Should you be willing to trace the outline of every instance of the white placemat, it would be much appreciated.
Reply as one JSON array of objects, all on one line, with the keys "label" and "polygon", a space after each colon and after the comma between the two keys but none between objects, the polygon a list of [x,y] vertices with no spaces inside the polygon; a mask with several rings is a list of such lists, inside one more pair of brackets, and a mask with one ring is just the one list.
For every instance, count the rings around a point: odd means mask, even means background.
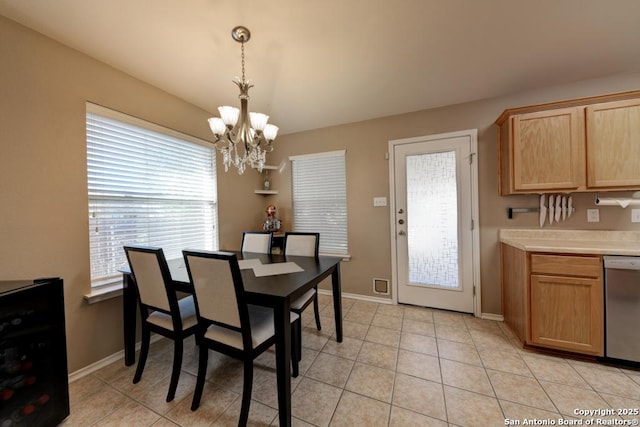
[{"label": "white placemat", "polygon": [[286,262],[282,263],[278,263],[266,264],[254,265],[253,268],[255,276],[258,277],[273,275],[286,274],[305,271],[299,266],[293,262]]},{"label": "white placemat", "polygon": [[173,280],[189,283],[189,278],[188,273],[183,258],[174,258],[176,259],[167,260],[168,266]]},{"label": "white placemat", "polygon": [[241,270],[245,269],[249,269],[262,265],[259,259],[258,258],[254,258],[252,259],[248,259],[238,260],[239,267]]}]

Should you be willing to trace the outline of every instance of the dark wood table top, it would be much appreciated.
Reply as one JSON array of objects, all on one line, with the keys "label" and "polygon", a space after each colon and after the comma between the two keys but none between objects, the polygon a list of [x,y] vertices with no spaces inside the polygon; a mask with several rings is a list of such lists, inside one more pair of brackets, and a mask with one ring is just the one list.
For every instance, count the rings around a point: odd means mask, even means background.
[{"label": "dark wood table top", "polygon": [[[342,257],[336,256],[321,256],[317,258],[300,256],[286,256],[279,254],[272,254],[244,253],[237,251],[224,251],[236,254],[238,260],[257,259],[263,264],[292,262],[299,266],[304,271],[256,277],[252,268],[241,269],[245,292],[256,297],[277,298],[277,299],[289,297],[293,299],[301,295],[311,287],[316,285],[330,275],[336,265],[342,261]],[[167,260],[171,274],[177,289],[181,291],[190,292],[191,288],[183,258]],[[119,270],[125,274],[131,274],[128,265]]]}]

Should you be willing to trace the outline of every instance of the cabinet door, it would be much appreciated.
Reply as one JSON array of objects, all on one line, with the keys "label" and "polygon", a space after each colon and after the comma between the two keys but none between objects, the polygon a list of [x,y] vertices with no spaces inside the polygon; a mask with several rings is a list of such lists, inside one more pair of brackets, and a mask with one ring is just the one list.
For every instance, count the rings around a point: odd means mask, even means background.
[{"label": "cabinet door", "polygon": [[587,184],[589,188],[619,188],[640,186],[640,98],[631,100],[619,101],[596,104],[587,107],[586,111],[587,133],[587,157],[588,161]]},{"label": "cabinet door", "polygon": [[532,344],[563,350],[593,355],[604,356],[604,316],[603,287],[601,279],[561,277],[557,276],[531,274],[530,286],[531,340]]},{"label": "cabinet door", "polygon": [[554,190],[566,190],[575,189],[585,185],[584,132],[584,114],[582,108],[566,108],[518,115],[512,117],[513,123],[512,151],[513,161],[513,183],[515,192],[530,192]]}]

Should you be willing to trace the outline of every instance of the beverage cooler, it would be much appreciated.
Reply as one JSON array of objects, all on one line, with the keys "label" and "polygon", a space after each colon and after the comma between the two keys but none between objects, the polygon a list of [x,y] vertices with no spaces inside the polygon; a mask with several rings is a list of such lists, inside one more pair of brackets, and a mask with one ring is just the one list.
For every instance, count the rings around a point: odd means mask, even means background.
[{"label": "beverage cooler", "polygon": [[68,373],[67,366],[63,287],[63,279],[54,278],[29,281],[0,281],[0,427],[38,426],[56,426],[69,415]]}]

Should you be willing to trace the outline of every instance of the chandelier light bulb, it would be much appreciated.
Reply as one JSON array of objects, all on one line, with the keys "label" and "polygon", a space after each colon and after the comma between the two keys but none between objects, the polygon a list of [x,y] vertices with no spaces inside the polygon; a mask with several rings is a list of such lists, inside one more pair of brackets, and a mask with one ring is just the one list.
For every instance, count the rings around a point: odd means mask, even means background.
[{"label": "chandelier light bulb", "polygon": [[269,141],[273,141],[276,137],[279,129],[277,126],[271,124],[267,124],[264,129],[263,134],[265,138]]},{"label": "chandelier light bulb", "polygon": [[226,130],[226,126],[224,122],[221,118],[215,117],[208,119],[209,125],[213,134],[217,136],[223,135],[224,134]]},{"label": "chandelier light bulb", "polygon": [[258,131],[262,132],[267,124],[267,122],[269,118],[270,117],[266,115],[261,113],[251,112],[249,114],[250,117],[251,127],[257,131]]},{"label": "chandelier light bulb", "polygon": [[240,112],[238,108],[230,106],[222,106],[218,108],[221,117],[224,124],[231,127],[235,126],[238,120]]}]

